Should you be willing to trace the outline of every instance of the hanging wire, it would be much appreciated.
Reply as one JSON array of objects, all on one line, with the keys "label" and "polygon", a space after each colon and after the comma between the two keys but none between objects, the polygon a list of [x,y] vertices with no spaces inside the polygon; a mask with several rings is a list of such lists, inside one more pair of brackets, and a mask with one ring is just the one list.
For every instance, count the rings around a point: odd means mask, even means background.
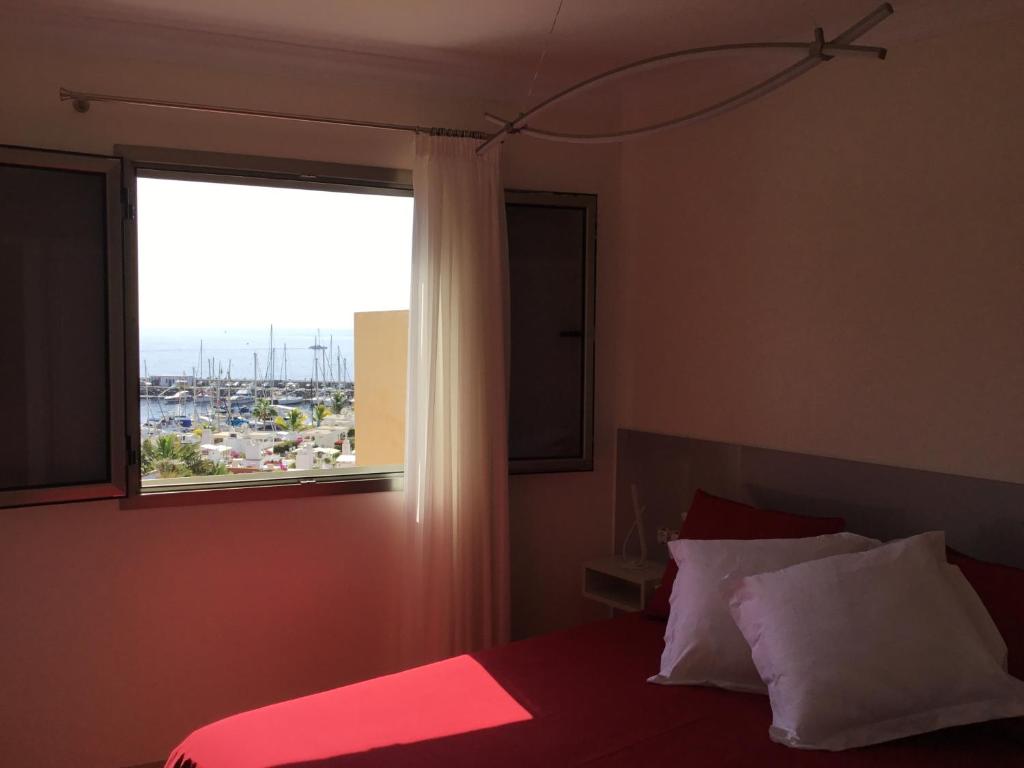
[{"label": "hanging wire", "polygon": [[527,101],[531,98],[541,70],[550,46],[550,41],[558,21],[564,2],[564,0],[559,0],[559,2],[546,38],[544,47],[538,59],[528,91],[526,97]]}]

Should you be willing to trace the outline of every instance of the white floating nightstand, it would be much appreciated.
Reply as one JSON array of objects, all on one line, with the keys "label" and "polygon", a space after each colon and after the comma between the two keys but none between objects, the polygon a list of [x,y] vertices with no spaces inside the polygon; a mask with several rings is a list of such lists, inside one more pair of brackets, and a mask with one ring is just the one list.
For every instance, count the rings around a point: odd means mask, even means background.
[{"label": "white floating nightstand", "polygon": [[583,568],[583,595],[587,598],[600,602],[612,608],[627,611],[638,611],[643,609],[649,597],[660,583],[666,564],[647,561],[631,561],[618,556],[609,556],[585,562]]}]

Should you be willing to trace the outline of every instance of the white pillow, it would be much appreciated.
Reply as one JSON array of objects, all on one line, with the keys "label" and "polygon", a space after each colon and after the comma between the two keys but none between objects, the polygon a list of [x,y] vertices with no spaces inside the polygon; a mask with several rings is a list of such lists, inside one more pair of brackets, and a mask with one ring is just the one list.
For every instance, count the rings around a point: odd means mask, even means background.
[{"label": "white pillow", "polygon": [[832,557],[746,578],[737,586],[731,601],[731,612],[751,647],[757,668],[768,687],[773,713],[770,735],[774,741],[800,748],[838,750],[872,744],[960,724],[1024,715],[1024,683],[1008,675],[1004,670],[1005,646],[979,627],[979,616],[964,603],[966,594],[951,579],[952,570],[945,562],[943,533],[931,533],[900,540],[867,552]]},{"label": "white pillow", "polygon": [[736,581],[742,577],[836,554],[864,551],[881,543],[849,532],[807,538],[751,540],[677,540],[669,543],[669,549],[679,568],[670,596],[670,610],[659,674],[649,678],[650,683],[710,685],[734,690],[767,693],[767,688],[761,680],[751,658],[751,651],[729,612],[729,599]]}]

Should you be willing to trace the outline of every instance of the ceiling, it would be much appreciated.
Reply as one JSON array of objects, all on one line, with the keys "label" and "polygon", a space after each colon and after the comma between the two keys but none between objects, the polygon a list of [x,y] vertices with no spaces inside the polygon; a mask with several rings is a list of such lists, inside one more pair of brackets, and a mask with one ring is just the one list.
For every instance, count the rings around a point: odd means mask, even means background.
[{"label": "ceiling", "polygon": [[[75,19],[144,25],[173,31],[225,35],[248,41],[283,44],[316,52],[344,53],[401,60],[442,72],[455,66],[501,77],[495,82],[529,82],[543,54],[542,86],[669,50],[725,42],[810,38],[814,26],[824,26],[827,35],[837,33],[875,8],[881,0],[652,0],[564,0],[554,33],[548,34],[560,0],[303,0],[294,3],[277,0],[35,0],[27,4],[37,13],[56,14]],[[863,40],[883,44],[941,33],[962,24],[968,0],[892,0],[897,13]],[[1023,0],[969,0],[970,18],[981,22],[1022,11]],[[27,8],[26,2],[0,0],[0,6]]]}]

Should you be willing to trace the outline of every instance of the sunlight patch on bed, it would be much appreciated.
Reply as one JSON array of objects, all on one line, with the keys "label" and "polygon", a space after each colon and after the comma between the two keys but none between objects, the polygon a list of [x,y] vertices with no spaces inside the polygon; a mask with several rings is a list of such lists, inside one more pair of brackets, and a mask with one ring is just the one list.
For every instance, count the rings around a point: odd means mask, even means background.
[{"label": "sunlight patch on bed", "polygon": [[531,720],[531,716],[482,665],[467,655],[244,713],[212,724],[193,733],[174,754],[202,758],[201,764],[246,768],[284,765],[449,737]]}]

